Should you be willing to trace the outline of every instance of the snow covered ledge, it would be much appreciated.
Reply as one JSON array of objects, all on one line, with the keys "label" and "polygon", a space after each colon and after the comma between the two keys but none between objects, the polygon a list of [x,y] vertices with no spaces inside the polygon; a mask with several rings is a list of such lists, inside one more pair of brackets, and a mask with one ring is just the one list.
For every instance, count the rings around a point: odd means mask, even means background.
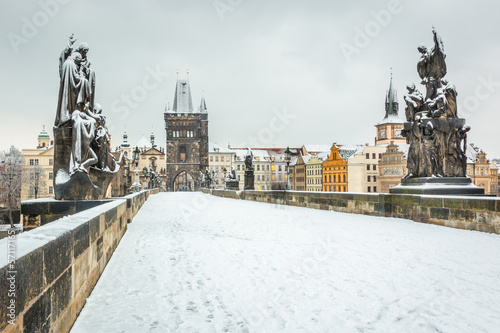
[{"label": "snow covered ledge", "polygon": [[0,332],[29,332],[42,331],[69,332],[73,324],[127,228],[127,221],[132,219],[149,196],[149,191],[143,191],[123,198],[117,198],[110,202],[58,220],[14,237],[0,240],[0,253],[8,252],[0,257],[0,291],[0,305]]},{"label": "snow covered ledge", "polygon": [[200,189],[203,192],[222,197],[296,206],[358,214],[392,217],[409,219],[414,221],[439,225],[460,229],[472,230],[500,234],[500,197],[475,196],[421,195],[395,194],[315,192],[289,191],[244,191],[214,190]]}]

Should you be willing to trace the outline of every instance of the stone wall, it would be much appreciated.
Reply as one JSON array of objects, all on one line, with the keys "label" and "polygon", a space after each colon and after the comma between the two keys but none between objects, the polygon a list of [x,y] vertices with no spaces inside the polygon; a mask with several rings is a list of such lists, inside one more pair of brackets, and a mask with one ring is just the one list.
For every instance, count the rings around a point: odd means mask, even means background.
[{"label": "stone wall", "polygon": [[[18,235],[12,240],[7,238],[0,240],[0,249],[15,249],[15,262],[11,268],[8,256],[1,256],[0,261],[0,305],[0,332],[69,332],[75,320],[127,229],[127,224],[135,215],[149,196],[149,191],[143,191],[123,198],[118,198],[98,206],[58,220],[35,229]],[[12,310],[8,308],[14,298],[16,306]],[[15,298],[8,294],[13,291]],[[8,322],[15,316],[15,321]]]},{"label": "stone wall", "polygon": [[472,230],[500,234],[500,198],[496,197],[474,196],[445,196],[363,193],[302,192],[294,191],[244,191],[212,190],[202,189],[203,192],[222,197],[249,200],[268,203],[279,204],[359,214],[410,219],[414,221],[439,225],[461,229]]}]

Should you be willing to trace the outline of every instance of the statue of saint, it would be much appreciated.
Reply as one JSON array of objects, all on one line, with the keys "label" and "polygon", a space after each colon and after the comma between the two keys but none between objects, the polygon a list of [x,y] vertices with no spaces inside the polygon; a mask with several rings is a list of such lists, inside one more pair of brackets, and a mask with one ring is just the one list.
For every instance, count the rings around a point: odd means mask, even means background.
[{"label": "statue of saint", "polygon": [[406,87],[408,91],[408,95],[404,95],[404,99],[407,105],[406,110],[405,108],[407,122],[414,122],[416,113],[418,112],[423,104],[423,96],[421,92],[416,88],[414,83],[409,83]]},{"label": "statue of saint", "polygon": [[446,98],[447,102],[447,106],[445,111],[445,115],[448,117],[457,117],[457,104],[456,100],[458,94],[454,85],[450,83],[449,83],[447,79],[443,78],[441,81],[444,90],[444,94]]},{"label": "statue of saint", "polygon": [[422,122],[419,126],[420,126],[422,133],[421,139],[422,143],[421,150],[422,148],[422,153],[421,157],[422,159],[421,164],[420,177],[435,177],[438,169],[437,162],[437,158],[435,140],[436,136],[432,122],[428,121],[425,127]]},{"label": "statue of saint", "polygon": [[245,163],[246,171],[252,171],[254,170],[253,163],[253,155],[252,151],[248,148],[247,149],[247,154],[245,157]]},{"label": "statue of saint", "polygon": [[95,120],[85,113],[78,110],[74,110],[71,116],[72,138],[72,146],[70,164],[69,170],[71,175],[77,172],[83,172],[88,173],[88,168],[98,162],[97,156],[91,148],[91,143],[95,136]]},{"label": "statue of saint", "polygon": [[442,41],[440,37],[437,33],[433,27],[432,33],[433,31],[434,46],[430,52],[428,50],[426,46],[422,44],[418,47],[418,51],[422,54],[417,64],[417,70],[420,77],[423,80],[430,77],[434,78],[438,85],[440,85],[441,79],[446,75],[447,71],[445,60],[446,56],[444,52],[444,46]]}]

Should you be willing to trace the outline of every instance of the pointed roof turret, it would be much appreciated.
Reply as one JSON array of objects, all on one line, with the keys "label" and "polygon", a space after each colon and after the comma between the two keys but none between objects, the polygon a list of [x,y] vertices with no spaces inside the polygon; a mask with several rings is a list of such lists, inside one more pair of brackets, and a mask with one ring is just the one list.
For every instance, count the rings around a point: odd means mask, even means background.
[{"label": "pointed roof turret", "polygon": [[392,80],[392,71],[391,69],[391,73],[390,84],[389,89],[386,94],[385,104],[386,116],[385,114],[386,119],[389,115],[398,115],[399,107],[397,96],[397,91],[393,89]]},{"label": "pointed roof turret", "polygon": [[201,99],[200,108],[199,106],[199,111],[200,113],[207,112],[207,109],[205,99],[203,96]]},{"label": "pointed roof turret", "polygon": [[180,113],[192,113],[194,109],[193,108],[192,99],[189,82],[189,79],[179,79],[178,77],[177,81],[173,107],[172,111]]}]

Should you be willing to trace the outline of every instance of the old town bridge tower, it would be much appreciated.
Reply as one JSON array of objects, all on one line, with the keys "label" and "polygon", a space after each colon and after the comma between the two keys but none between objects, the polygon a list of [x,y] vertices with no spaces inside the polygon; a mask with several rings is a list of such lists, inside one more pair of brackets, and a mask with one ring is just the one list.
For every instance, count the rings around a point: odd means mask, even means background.
[{"label": "old town bridge tower", "polygon": [[166,134],[166,181],[167,191],[196,191],[200,185],[200,176],[208,166],[208,114],[204,98],[201,99],[200,107],[195,111],[193,107],[189,81],[188,79],[177,79],[174,101],[172,111],[168,106],[164,114]]}]

